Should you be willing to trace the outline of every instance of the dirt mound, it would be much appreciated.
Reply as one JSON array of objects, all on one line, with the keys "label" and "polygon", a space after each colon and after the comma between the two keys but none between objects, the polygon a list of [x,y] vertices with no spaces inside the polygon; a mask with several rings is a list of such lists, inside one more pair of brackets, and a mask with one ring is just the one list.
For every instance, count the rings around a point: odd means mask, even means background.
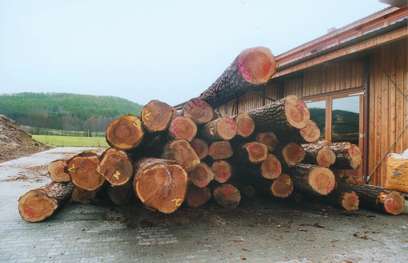
[{"label": "dirt mound", "polygon": [[22,130],[14,121],[10,119],[3,115],[0,115],[0,162],[4,162],[4,161],[27,155],[44,150],[50,148],[43,144],[32,139],[31,135]]}]

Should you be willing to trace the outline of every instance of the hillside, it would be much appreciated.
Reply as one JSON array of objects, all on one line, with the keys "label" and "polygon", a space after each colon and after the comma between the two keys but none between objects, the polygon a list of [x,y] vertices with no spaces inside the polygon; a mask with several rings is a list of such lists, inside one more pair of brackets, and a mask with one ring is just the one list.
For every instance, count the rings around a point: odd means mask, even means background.
[{"label": "hillside", "polygon": [[19,124],[42,128],[72,130],[104,131],[107,123],[117,116],[130,113],[138,114],[142,106],[138,104],[122,98],[107,96],[102,96],[82,95],[63,93],[20,93],[9,95],[0,95],[0,114],[3,114],[14,120]]}]

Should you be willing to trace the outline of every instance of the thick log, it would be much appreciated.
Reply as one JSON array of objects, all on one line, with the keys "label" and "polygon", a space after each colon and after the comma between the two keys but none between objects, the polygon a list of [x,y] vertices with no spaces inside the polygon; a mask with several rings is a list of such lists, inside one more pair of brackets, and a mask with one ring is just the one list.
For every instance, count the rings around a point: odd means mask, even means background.
[{"label": "thick log", "polygon": [[139,161],[136,165],[136,172],[133,183],[133,189],[139,200],[148,208],[167,214],[173,213],[175,211],[180,207],[184,200],[186,195],[188,175],[186,171],[179,165],[173,161],[162,159],[147,158]]},{"label": "thick log", "polygon": [[257,47],[243,50],[233,62],[211,86],[200,95],[200,98],[204,100],[215,108],[234,98],[238,97],[247,91],[266,83],[276,71],[276,63],[274,58],[269,49],[264,47]]},{"label": "thick log", "polygon": [[261,164],[260,171],[260,175],[264,178],[269,180],[273,180],[277,178],[281,175],[282,171],[282,167],[281,163],[278,158],[274,155],[272,154],[268,154],[266,160],[264,160]]},{"label": "thick log", "polygon": [[320,143],[304,144],[302,146],[305,151],[305,154],[304,163],[314,164],[319,166],[328,168],[334,164],[336,160],[336,156],[335,154],[325,142],[318,142]]},{"label": "thick log", "polygon": [[185,103],[183,107],[183,115],[190,118],[198,125],[207,123],[213,119],[214,117],[214,113],[213,109],[207,102],[203,100],[198,98],[194,98]]},{"label": "thick log", "polygon": [[306,127],[310,118],[310,114],[306,104],[295,96],[291,95],[279,100],[275,101],[260,108],[255,109],[248,112],[249,116],[253,119],[258,132],[267,132],[272,131],[281,139],[290,136],[291,133],[299,132],[299,129]]},{"label": "thick log", "polygon": [[243,138],[247,138],[252,135],[255,129],[255,124],[251,117],[250,117],[248,113],[240,113],[234,118],[236,123],[237,129],[237,135],[238,135]]},{"label": "thick log", "polygon": [[191,145],[200,159],[201,160],[205,159],[208,155],[209,148],[207,142],[199,138],[196,138],[192,140]]},{"label": "thick log", "polygon": [[305,152],[303,148],[298,144],[294,143],[289,143],[284,146],[281,151],[281,155],[287,166],[291,167],[296,165],[300,163],[304,160],[305,156]]},{"label": "thick log", "polygon": [[166,145],[165,150],[162,158],[174,160],[179,164],[188,172],[192,171],[200,162],[200,158],[199,158],[194,150],[191,146],[189,142],[185,140],[175,140]]},{"label": "thick log", "polygon": [[299,141],[303,139],[305,142],[312,143],[318,141],[321,135],[321,132],[319,128],[315,122],[311,120],[307,120],[309,121],[306,121],[306,126],[300,129],[299,134],[301,139],[299,139]]},{"label": "thick log", "polygon": [[227,161],[223,160],[217,160],[219,161],[214,161],[211,167],[212,170],[214,174],[214,180],[219,183],[225,183],[231,178],[232,174],[232,168],[231,164]]},{"label": "thick log", "polygon": [[212,143],[211,143],[209,147],[209,155],[213,160],[217,160],[228,159],[233,156],[233,150],[231,145],[229,141],[217,141]]},{"label": "thick log", "polygon": [[114,204],[118,206],[126,205],[130,203],[133,198],[133,190],[131,181],[128,181],[126,184],[118,186],[110,186],[106,189],[109,198],[112,202]]},{"label": "thick log", "polygon": [[403,196],[399,192],[387,190],[381,187],[366,184],[362,185],[350,185],[349,186],[351,190],[355,192],[359,196],[360,206],[366,208],[371,209],[393,215],[398,215],[404,212],[405,205],[405,200]]},{"label": "thick log", "polygon": [[349,212],[356,211],[359,209],[359,197],[357,193],[350,188],[347,184],[340,181],[337,181],[336,187],[335,188],[330,194],[325,197],[324,196],[324,200],[329,201],[328,202],[340,207]]},{"label": "thick log", "polygon": [[275,197],[281,198],[285,198],[289,197],[292,193],[294,189],[293,181],[292,180],[290,176],[286,174],[281,174],[272,182],[270,190],[272,195]]},{"label": "thick log", "polygon": [[151,133],[160,132],[167,130],[173,117],[175,113],[175,109],[166,103],[162,102],[158,100],[152,100],[146,104],[143,108],[141,114],[141,119],[144,127],[146,131]]},{"label": "thick log", "polygon": [[67,170],[67,161],[65,160],[54,160],[56,161],[52,161],[48,166],[48,173],[52,181],[55,182],[61,183],[64,182],[70,182],[71,180],[70,176]]},{"label": "thick log", "polygon": [[309,194],[325,196],[332,192],[336,184],[335,176],[330,169],[326,168],[312,165],[308,164],[298,164],[289,171],[295,186],[295,189],[305,192]]},{"label": "thick log", "polygon": [[264,144],[268,147],[269,152],[273,152],[278,144],[279,144],[279,141],[275,133],[271,132],[261,132],[256,135],[256,141],[257,141]]},{"label": "thick log", "polygon": [[92,203],[96,200],[96,196],[98,192],[97,190],[95,191],[87,191],[75,186],[74,187],[71,197],[71,201],[75,203],[86,204]]},{"label": "thick log", "polygon": [[200,188],[203,188],[208,186],[210,182],[214,179],[214,174],[211,168],[205,163],[200,163],[187,175],[189,175],[189,179],[191,183]]},{"label": "thick log", "polygon": [[183,139],[188,141],[191,142],[197,134],[197,126],[193,120],[191,118],[183,116],[177,116],[171,121],[169,129],[169,134],[172,139]]},{"label": "thick log", "polygon": [[225,208],[236,208],[239,204],[241,199],[241,195],[239,190],[234,186],[230,184],[222,184],[220,185],[215,187],[213,191],[213,197],[217,204]]},{"label": "thick log", "polygon": [[336,161],[332,167],[332,168],[337,169],[355,169],[359,168],[362,163],[362,155],[360,150],[358,146],[354,144],[352,144],[348,142],[337,142],[328,145],[333,152],[335,153],[336,157]]},{"label": "thick log", "polygon": [[229,117],[221,117],[207,123],[200,131],[201,136],[208,141],[229,140],[233,139],[236,136],[237,132],[237,127],[236,123],[234,119]]},{"label": "thick log", "polygon": [[100,188],[104,184],[105,180],[104,176],[96,171],[99,164],[99,159],[97,154],[93,152],[83,152],[71,158],[68,162],[67,170],[70,175],[72,183],[76,186],[84,190],[90,191],[94,191]]},{"label": "thick log", "polygon": [[206,204],[211,198],[211,192],[209,188],[208,187],[200,188],[193,185],[189,185],[187,193],[186,202],[189,207],[193,208],[197,208],[202,206]]},{"label": "thick log", "polygon": [[267,146],[261,143],[255,141],[253,142],[245,143],[245,144],[241,146],[237,154],[240,161],[248,163],[248,162],[254,164],[258,164],[266,160],[268,156],[268,150]]},{"label": "thick log", "polygon": [[18,199],[18,209],[21,216],[25,221],[30,222],[39,222],[44,220],[48,218],[55,213],[56,210],[62,206],[64,202],[70,198],[73,188],[72,182],[62,183],[52,182],[46,186],[28,191]]},{"label": "thick log", "polygon": [[115,148],[122,150],[130,150],[136,148],[142,141],[144,134],[144,132],[141,121],[138,117],[130,115],[124,115],[119,118],[112,121],[108,126],[106,130],[106,139],[109,145]]},{"label": "thick log", "polygon": [[101,174],[112,186],[118,186],[125,185],[130,179],[133,175],[133,166],[126,152],[112,148],[108,148],[103,154],[100,162],[97,168],[97,172]]}]

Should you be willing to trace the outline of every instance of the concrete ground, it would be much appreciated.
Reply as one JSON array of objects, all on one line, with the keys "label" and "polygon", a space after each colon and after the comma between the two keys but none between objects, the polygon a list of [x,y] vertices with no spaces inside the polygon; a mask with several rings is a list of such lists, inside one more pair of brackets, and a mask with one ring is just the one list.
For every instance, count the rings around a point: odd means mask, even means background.
[{"label": "concrete ground", "polygon": [[243,202],[240,208],[230,211],[220,208],[213,204],[201,209],[195,210],[184,208],[169,216],[155,214],[137,206],[117,208],[96,206],[70,205],[61,210],[56,216],[45,222],[33,224],[24,222],[19,216],[17,209],[17,197],[29,189],[48,182],[46,175],[46,164],[52,160],[69,156],[84,149],[76,148],[58,148],[0,164],[0,262],[212,262],[408,262],[408,214],[396,217],[363,211],[351,215],[327,206],[306,203],[290,204],[261,199]]}]

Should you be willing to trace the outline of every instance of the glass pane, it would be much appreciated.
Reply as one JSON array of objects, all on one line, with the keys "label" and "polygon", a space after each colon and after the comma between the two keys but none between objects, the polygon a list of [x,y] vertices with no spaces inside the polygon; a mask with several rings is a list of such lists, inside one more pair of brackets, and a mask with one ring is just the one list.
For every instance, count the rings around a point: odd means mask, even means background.
[{"label": "glass pane", "polygon": [[349,141],[353,143],[358,145],[359,139],[359,114],[360,104],[359,96],[349,96],[351,97],[339,98],[333,100],[332,122],[332,141]]},{"label": "glass pane", "polygon": [[311,117],[312,120],[316,122],[316,123],[320,129],[321,133],[321,138],[324,138],[325,132],[325,116],[326,106],[326,102],[327,101],[323,100],[322,101],[318,101],[308,102],[306,103],[309,109]]}]

